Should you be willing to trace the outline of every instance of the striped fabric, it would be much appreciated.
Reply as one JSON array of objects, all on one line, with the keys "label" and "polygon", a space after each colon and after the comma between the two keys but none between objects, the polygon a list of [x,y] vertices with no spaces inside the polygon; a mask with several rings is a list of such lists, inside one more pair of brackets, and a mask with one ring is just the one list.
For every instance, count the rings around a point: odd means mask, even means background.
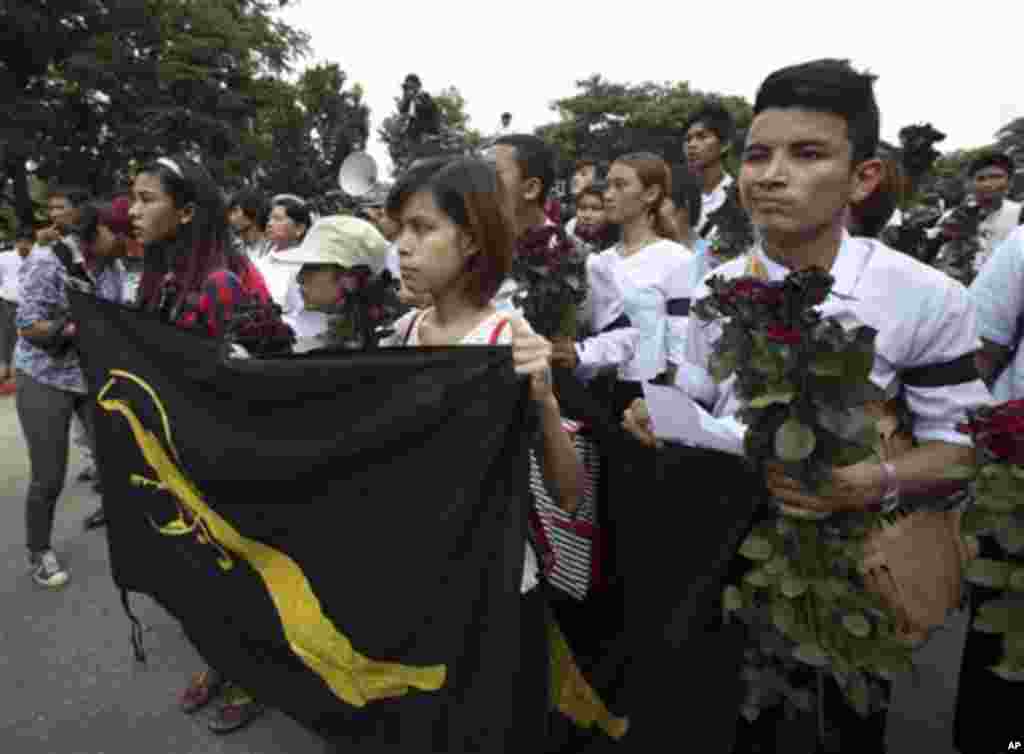
[{"label": "striped fabric", "polygon": [[586,482],[583,498],[575,516],[568,514],[556,505],[545,485],[539,465],[531,453],[531,487],[546,536],[554,552],[555,562],[547,577],[550,584],[579,600],[584,599],[591,588],[599,582],[599,532],[596,503],[600,460],[597,447],[580,423],[563,419],[563,426],[571,434],[585,470]]}]

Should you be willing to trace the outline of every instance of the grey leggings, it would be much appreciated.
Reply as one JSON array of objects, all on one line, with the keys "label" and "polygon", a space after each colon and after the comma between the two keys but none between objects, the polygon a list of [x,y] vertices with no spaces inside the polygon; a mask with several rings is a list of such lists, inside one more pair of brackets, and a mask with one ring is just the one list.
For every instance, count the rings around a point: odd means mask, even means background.
[{"label": "grey leggings", "polygon": [[84,425],[89,426],[90,418],[86,409],[86,396],[62,390],[39,382],[19,370],[17,377],[16,408],[29,453],[31,476],[26,503],[27,544],[30,551],[37,552],[50,548],[56,505],[63,488],[67,471],[69,444],[69,432],[73,413],[77,413]]}]

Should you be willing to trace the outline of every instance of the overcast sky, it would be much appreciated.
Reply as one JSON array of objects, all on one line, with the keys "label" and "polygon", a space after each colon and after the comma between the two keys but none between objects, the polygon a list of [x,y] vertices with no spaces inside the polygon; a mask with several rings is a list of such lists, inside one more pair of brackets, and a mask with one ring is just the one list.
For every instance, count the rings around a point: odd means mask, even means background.
[{"label": "overcast sky", "polygon": [[[1018,36],[1024,16],[1024,4],[1002,0],[977,5],[865,0],[851,3],[845,20],[838,15],[839,2],[780,0],[758,3],[691,3],[519,0],[508,3],[441,0],[437,2],[301,0],[282,14],[287,23],[310,34],[313,54],[305,63],[336,62],[365,89],[373,131],[393,109],[404,75],[416,71],[431,93],[454,84],[465,97],[471,125],[487,135],[497,128],[502,111],[513,113],[512,129],[527,131],[557,118],[549,103],[574,92],[574,82],[596,73],[616,82],[688,81],[694,89],[743,96],[752,101],[759,82],[781,66],[822,57],[844,57],[880,76],[875,86],[882,116],[882,138],[895,143],[900,127],[927,120],[948,136],[937,148],[944,151],[987,144],[1000,126],[1024,113]],[[389,165],[384,146],[373,137],[369,150],[383,165]]]}]

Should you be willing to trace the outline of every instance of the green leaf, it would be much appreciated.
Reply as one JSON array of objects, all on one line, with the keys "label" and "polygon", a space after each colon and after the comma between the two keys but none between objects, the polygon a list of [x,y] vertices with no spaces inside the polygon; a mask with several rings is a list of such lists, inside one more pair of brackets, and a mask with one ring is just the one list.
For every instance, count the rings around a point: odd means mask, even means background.
[{"label": "green leaf", "polygon": [[751,400],[748,405],[752,408],[764,408],[770,405],[777,404],[788,404],[792,402],[795,397],[795,392],[791,391],[772,391],[756,397]]},{"label": "green leaf", "polygon": [[814,361],[809,366],[811,373],[821,377],[842,377],[844,373],[845,365],[841,354],[830,352],[823,352],[818,354]]},{"label": "green leaf", "polygon": [[775,603],[772,607],[772,621],[776,628],[784,634],[789,635],[793,629],[794,625],[797,621],[796,610],[791,602],[783,600]]},{"label": "green leaf", "polygon": [[790,418],[779,427],[775,435],[775,454],[781,460],[787,462],[797,462],[805,459],[812,454],[816,446],[816,439],[813,429],[794,418]]},{"label": "green leaf", "polygon": [[981,605],[973,625],[976,630],[986,633],[1003,634],[1008,633],[1013,626],[1014,620],[1013,611],[1013,605],[1004,600],[991,601]]},{"label": "green leaf", "polygon": [[967,565],[965,577],[971,583],[995,589],[1003,589],[1007,587],[1011,570],[1010,564],[984,558],[976,558]]},{"label": "green leaf", "polygon": [[867,638],[871,633],[872,628],[870,623],[864,615],[857,613],[852,613],[844,616],[842,622],[845,629],[851,634],[859,638]]},{"label": "green leaf", "polygon": [[1015,666],[1009,663],[1004,662],[992,667],[991,665],[990,670],[1004,680],[1010,682],[1019,682],[1024,681],[1024,666]]},{"label": "green leaf", "polygon": [[764,538],[753,535],[749,535],[738,550],[742,556],[751,560],[760,561],[765,561],[771,558],[774,550],[771,542]]},{"label": "green leaf", "polygon": [[802,663],[816,667],[823,667],[829,664],[829,658],[821,647],[816,644],[809,644],[805,643],[798,646],[793,650],[793,655],[795,659]]},{"label": "green leaf", "polygon": [[777,555],[770,559],[763,567],[766,574],[773,576],[780,576],[786,571],[788,566],[785,558],[779,555]]},{"label": "green leaf", "polygon": [[767,573],[765,573],[763,569],[758,568],[747,572],[744,576],[744,581],[756,587],[766,587],[772,582]]},{"label": "green leaf", "polygon": [[969,480],[975,478],[978,470],[977,467],[968,465],[954,465],[947,468],[942,475],[944,479],[955,480]]},{"label": "green leaf", "polygon": [[741,592],[735,585],[728,585],[723,593],[723,606],[726,611],[733,612],[742,609],[744,605],[744,600]]},{"label": "green leaf", "polygon": [[1012,522],[1009,526],[996,531],[995,536],[1001,547],[1009,553],[1014,555],[1024,551],[1024,527],[1016,522]]},{"label": "green leaf", "polygon": [[735,350],[729,349],[724,349],[714,351],[710,359],[709,370],[711,375],[716,382],[721,382],[728,378],[736,369],[738,365],[738,355]]},{"label": "green leaf", "polygon": [[1007,588],[1013,591],[1024,592],[1024,567],[1014,569],[1010,575],[1007,584]]},{"label": "green leaf", "polygon": [[780,588],[785,597],[792,599],[798,597],[806,592],[808,588],[807,581],[799,577],[792,575],[787,575],[780,581]]}]

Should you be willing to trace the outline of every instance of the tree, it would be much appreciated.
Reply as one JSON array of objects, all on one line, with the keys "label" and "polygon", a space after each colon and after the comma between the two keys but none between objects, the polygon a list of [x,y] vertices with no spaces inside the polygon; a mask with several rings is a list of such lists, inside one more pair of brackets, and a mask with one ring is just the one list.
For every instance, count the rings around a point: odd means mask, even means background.
[{"label": "tree", "polygon": [[97,192],[111,191],[124,182],[132,166],[159,153],[183,152],[200,158],[219,181],[231,179],[229,169],[247,161],[235,156],[254,142],[245,135],[251,127],[265,78],[283,75],[307,49],[307,37],[271,17],[271,13],[291,0],[47,0],[8,0],[9,11],[0,30],[0,94],[14,115],[0,130],[0,200],[14,205],[21,222],[31,222],[34,208],[28,190],[29,171],[44,180],[86,182]]},{"label": "tree", "polygon": [[702,105],[711,100],[721,103],[733,116],[737,125],[737,147],[752,118],[752,108],[744,98],[702,92],[691,88],[687,82],[647,82],[639,84],[610,82],[597,74],[576,83],[577,94],[553,102],[552,109],[559,114],[559,121],[538,128],[536,133],[554,145],[567,165],[583,155],[608,160],[620,154],[635,151],[649,151],[662,155],[670,162],[682,161],[685,148],[685,129],[687,121]]},{"label": "tree", "polygon": [[254,169],[255,184],[271,193],[293,193],[312,198],[337,189],[337,177],[342,162],[352,151],[364,149],[369,133],[369,108],[362,102],[363,90],[358,84],[346,89],[347,76],[338,64],[320,64],[304,71],[294,85],[272,79],[263,82],[264,91],[251,137],[255,142],[253,149],[240,153],[252,157],[252,162],[237,169],[241,174],[246,166]]}]

